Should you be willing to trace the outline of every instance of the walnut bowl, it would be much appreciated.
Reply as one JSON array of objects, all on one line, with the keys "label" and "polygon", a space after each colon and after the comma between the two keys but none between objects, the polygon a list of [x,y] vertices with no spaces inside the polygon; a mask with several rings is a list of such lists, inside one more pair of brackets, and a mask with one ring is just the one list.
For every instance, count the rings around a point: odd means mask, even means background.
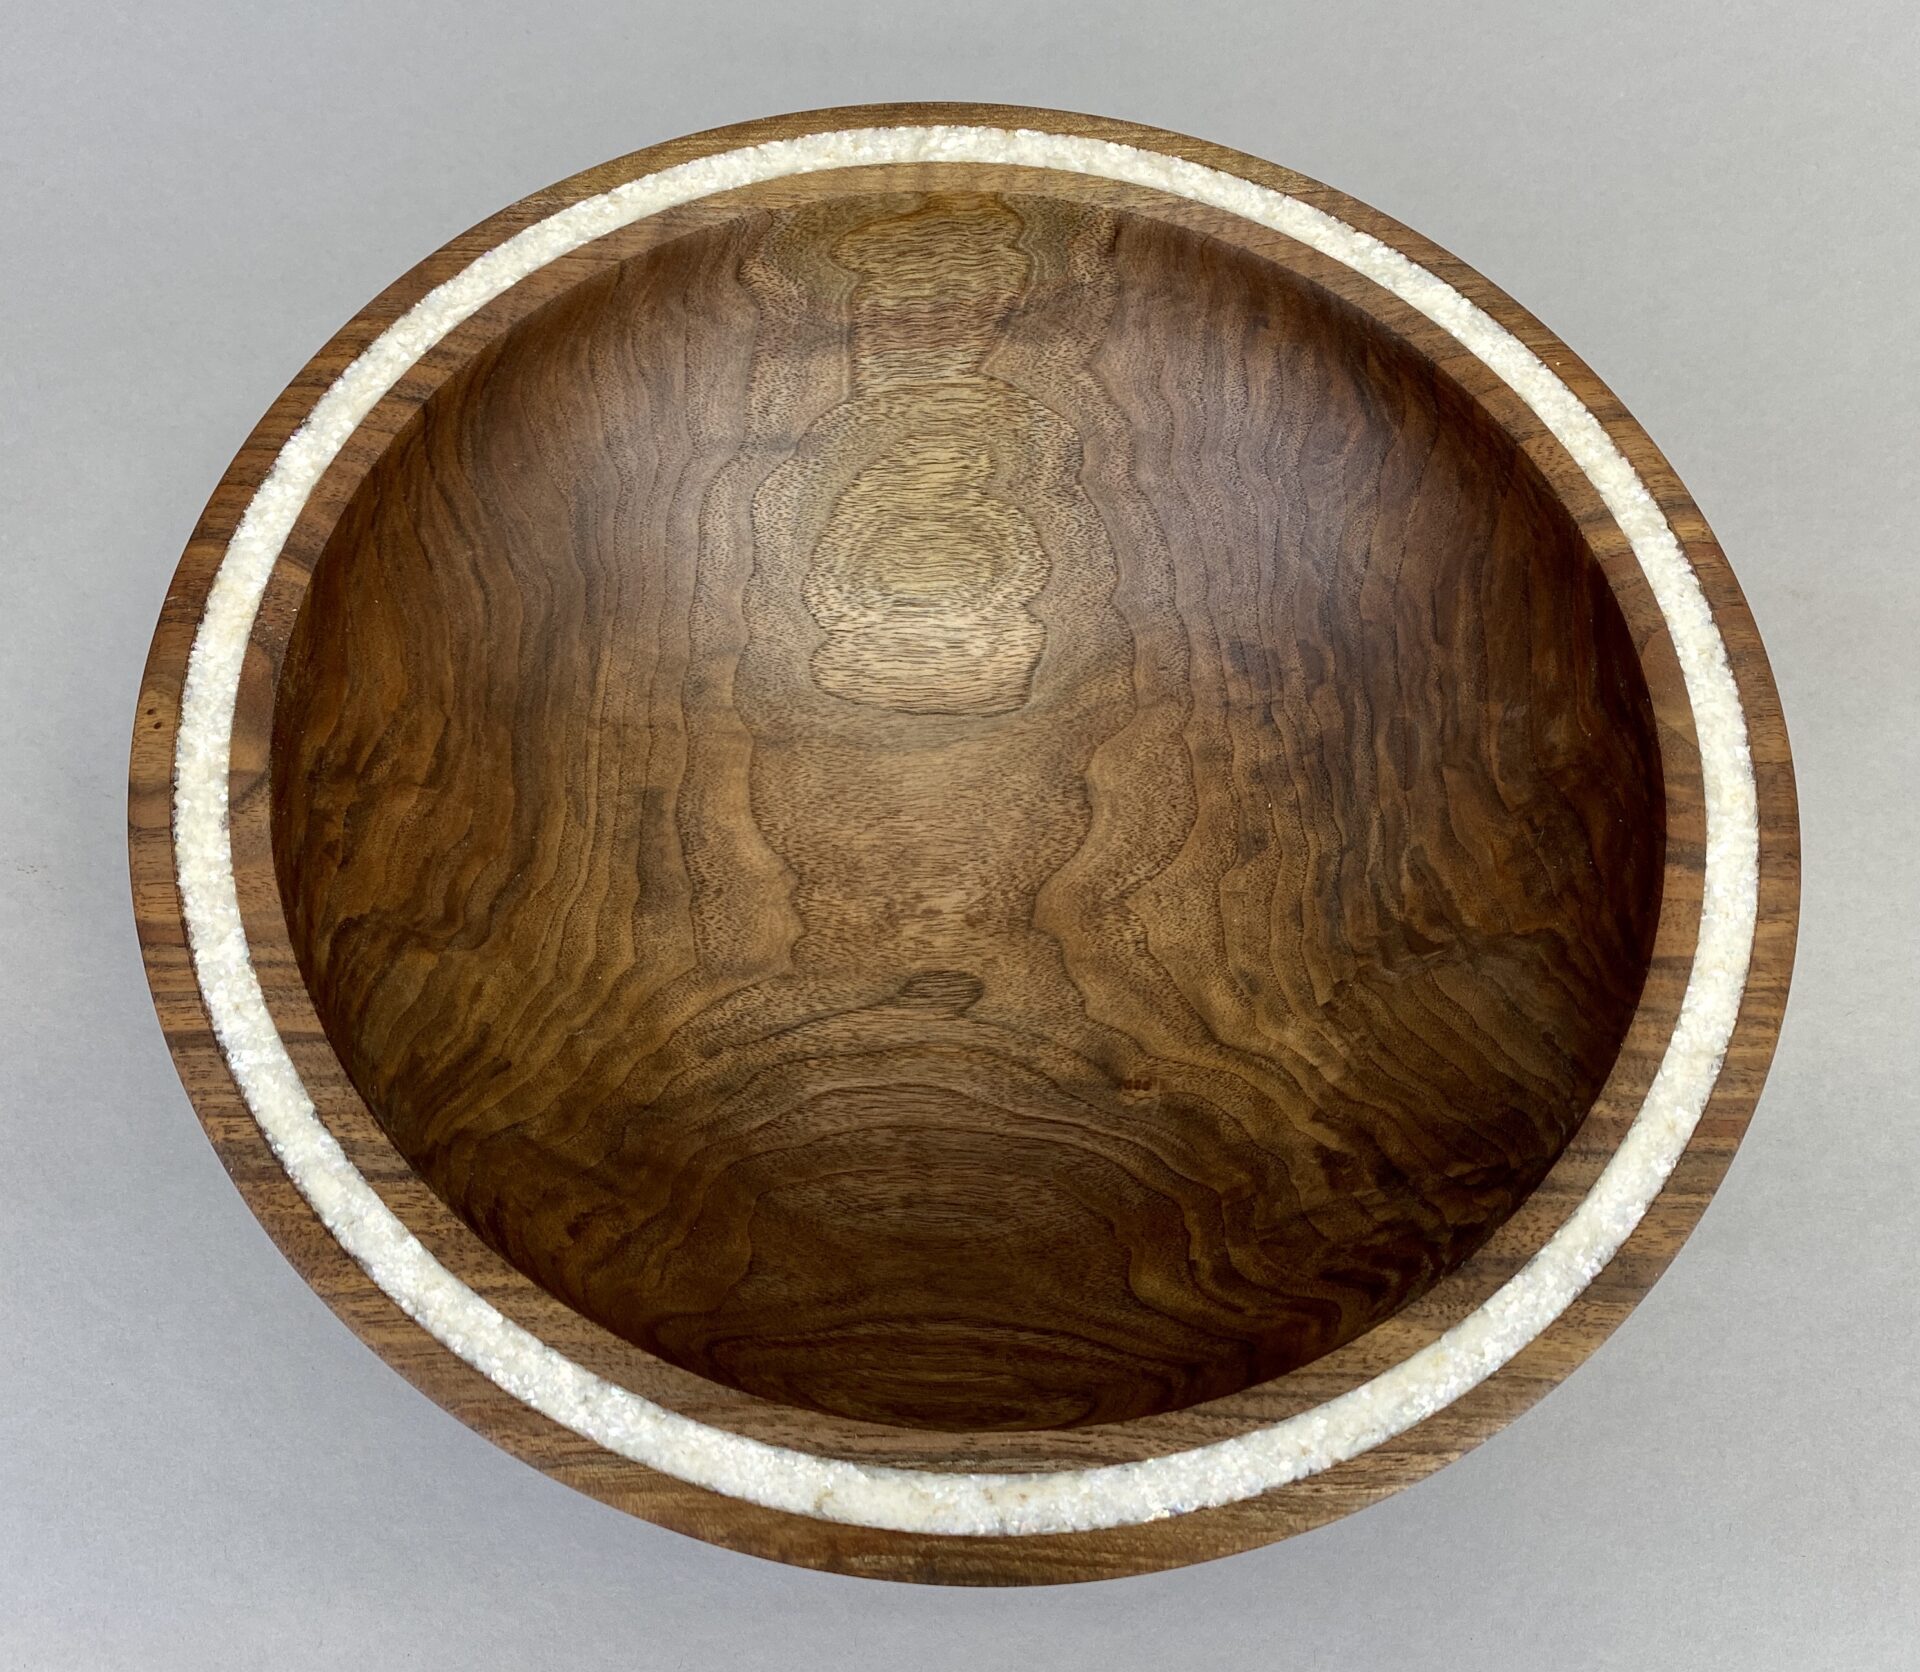
[{"label": "walnut bowl", "polygon": [[985,106],[909,106],[818,112],[690,137],[587,172],[460,237],[364,310],[299,376],[233,463],[180,565],[146,671],[131,770],[135,896],[154,994],[194,1104],[252,1207],[320,1294],[375,1348],[462,1419],[565,1481],[654,1521],[765,1556],[887,1577],[994,1584],[1101,1576],[1197,1560],[1315,1525],[1419,1477],[1505,1422],[1578,1363],[1653,1280],[1705,1206],[1756,1099],[1784,1004],[1796,910],[1795,818],[1787,744],[1762,650],[1725,561],[1671,470],[1592,374],[1487,281],[1376,213],[1282,169],[1190,139],[1091,118]]}]

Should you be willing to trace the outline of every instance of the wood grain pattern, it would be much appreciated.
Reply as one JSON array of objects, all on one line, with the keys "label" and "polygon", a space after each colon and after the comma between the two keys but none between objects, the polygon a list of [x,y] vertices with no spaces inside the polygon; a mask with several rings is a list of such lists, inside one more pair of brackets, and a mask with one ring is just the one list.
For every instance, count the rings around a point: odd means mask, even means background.
[{"label": "wood grain pattern", "polygon": [[[130,773],[130,852],[141,941],[168,1044],[212,1142],[263,1225],[339,1316],[423,1391],[516,1455],[610,1504],[719,1544],[840,1572],[946,1583],[1038,1583],[1108,1576],[1206,1559],[1311,1528],[1421,1478],[1516,1417],[1596,1348],[1674,1256],[1725,1171],[1764,1080],[1791,970],[1797,896],[1797,835],[1789,749],[1762,648],[1725,560],[1680,482],[1618,401],[1551,333],[1459,261],[1363,205],[1279,167],[1194,140],[1104,119],[1005,107],[945,105],[816,112],[697,135],[621,159],[531,197],[451,243],[373,302],[325,347],[261,422],[208,505],[169,593],[144,678]],[[1554,1325],[1490,1380],[1433,1416],[1349,1462],[1255,1500],[1134,1527],[1040,1538],[958,1539],[863,1530],[759,1509],[687,1486],[579,1440],[467,1368],[402,1315],[325,1233],[278,1166],[227,1073],[197,997],[180,922],[166,807],[181,678],[208,584],[248,497],[316,397],[383,328],[434,285],[530,223],[626,179],[736,145],[833,128],[901,121],[967,121],[1084,134],[1162,150],[1289,192],[1396,247],[1461,290],[1541,355],[1599,418],[1659,501],[1704,587],[1729,650],[1753,742],[1761,805],[1761,928],[1740,1022],[1707,1112],[1672,1178],[1617,1257]],[[1352,1386],[1433,1338],[1512,1274],[1589,1186],[1631,1120],[1678,1010],[1698,908],[1702,821],[1690,715],[1666,633],[1625,541],[1581,474],[1496,378],[1442,333],[1342,268],[1248,224],[1104,184],[1006,170],[903,167],[762,188],[637,224],[524,281],[431,352],[364,423],[310,502],[275,571],[253,636],[235,726],[234,847],[247,933],[271,1008],[324,1117],[381,1194],[458,1277],[599,1373],[722,1427],[816,1450],[935,1468],[1036,1468],[1155,1455],[1278,1419]],[[865,1423],[756,1398],[672,1366],[602,1329],[520,1274],[425,1187],[360,1100],[322,1031],[284,918],[272,853],[268,759],[273,705],[295,616],[342,518],[441,391],[543,306],[690,232],[739,228],[742,211],[812,211],[820,198],[883,190],[912,200],[959,183],[984,196],[1065,199],[1204,235],[1269,270],[1256,282],[1350,310],[1363,362],[1405,359],[1424,410],[1503,439],[1572,527],[1623,614],[1657,727],[1667,837],[1657,936],[1638,1007],[1607,1082],[1541,1185],[1461,1264],[1389,1318],[1299,1371],[1182,1409],[1091,1427],[953,1432]],[[845,372],[851,331],[843,313],[831,353]],[[1182,623],[1209,618],[1212,602],[1181,601]],[[1209,344],[1225,372],[1240,345]]]},{"label": "wood grain pattern", "polygon": [[1370,1327],[1473,1251],[1540,1179],[1596,1095],[1634,1012],[1658,917],[1663,821],[1652,712],[1619,609],[1570,520],[1510,441],[1346,310],[1211,240],[1041,197],[854,196],[711,228],[579,286],[512,331],[439,392],[364,484],[321,559],[283,670],[273,755],[276,850],[294,941],[328,1036],[401,1153],[508,1259],[590,1317],[671,1361],[761,1396],[867,1420],[968,1430],[1120,1421],[1209,1399],[1287,1372]]}]

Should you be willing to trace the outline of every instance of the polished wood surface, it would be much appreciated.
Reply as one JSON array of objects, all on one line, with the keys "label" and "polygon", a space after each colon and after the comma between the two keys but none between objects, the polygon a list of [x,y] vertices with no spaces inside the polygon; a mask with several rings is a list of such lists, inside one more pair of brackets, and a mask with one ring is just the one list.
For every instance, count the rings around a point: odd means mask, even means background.
[{"label": "polished wood surface", "polygon": [[1624,620],[1577,529],[1512,443],[1409,352],[1264,261],[1157,222],[1035,196],[897,193],[739,217],[605,272],[525,320],[440,390],[365,481],[319,562],[282,674],[273,748],[275,850],[295,945],[328,1037],[396,1146],[500,1253],[574,1307],[663,1358],[758,1395],[862,1419],[968,1430],[1119,1421],[1212,1398],[1295,1369],[1378,1322],[1476,1248],[1543,1176],[1604,1082],[1639,997],[1658,913],[1664,825],[1654,719]]},{"label": "polished wood surface", "polygon": [[[1664,459],[1611,393],[1550,332],[1462,263],[1366,206],[1285,169],[1199,141],[1099,118],[1008,107],[914,105],[808,113],[692,136],[610,163],[527,199],[451,243],[373,302],[322,349],[261,422],[211,499],[170,588],[143,682],[130,768],[130,853],[141,946],[169,1047],[209,1137],[260,1221],[322,1299],[386,1360],[453,1414],[551,1475],[633,1514],[736,1549],[847,1573],[943,1583],[1044,1583],[1138,1572],[1220,1556],[1321,1524],[1420,1479],[1517,1417],[1592,1352],[1672,1260],[1725,1172],[1765,1078],[1791,972],[1799,876],[1791,759],[1763,648],[1711,531]],[[1164,150],[1288,192],[1383,240],[1448,280],[1540,354],[1596,415],[1657,498],[1706,592],[1740,688],[1759,781],[1762,918],[1740,1022],[1706,1113],[1671,1178],[1612,1263],[1519,1357],[1460,1399],[1348,1462],[1256,1499],[1137,1526],[1043,1537],[953,1538],[861,1529],[725,1499],[604,1451],[533,1412],[416,1327],[328,1235],[282,1171],[230,1079],[200,1002],[180,921],[167,805],[185,661],[211,579],[249,497],[321,391],[407,307],[491,247],[566,205],[672,163],[784,135],[895,121],[968,121],[1091,135]],[[1346,1391],[1434,1339],[1514,1274],[1592,1184],[1638,1110],[1673,1026],[1691,962],[1704,829],[1691,716],[1667,634],[1624,537],[1557,443],[1484,367],[1362,278],[1250,224],[1086,179],[947,165],[782,183],[635,224],[523,281],[425,356],[364,422],[308,503],[274,571],[249,649],[236,719],[231,801],[236,872],[252,957],[277,1023],[324,1120],[377,1192],[456,1277],[594,1372],[719,1428],[834,1455],[934,1469],[1052,1469],[1154,1456],[1259,1427]],[[1116,243],[1203,233],[1222,272],[1244,265],[1243,286],[1286,295],[1284,318],[1348,317],[1314,329],[1323,350],[1357,344],[1358,388],[1418,396],[1409,411],[1459,435],[1438,447],[1534,477],[1550,545],[1570,528],[1618,606],[1652,712],[1666,838],[1655,937],[1637,1007],[1605,1082],[1543,1179],[1474,1251],[1390,1316],[1301,1369],[1178,1410],[1075,1427],[944,1429],[862,1421],[740,1391],[660,1358],[589,1319],[508,1262],[421,1178],[352,1084],[322,1025],[282,908],[270,739],[294,622],[347,516],[368,517],[361,490],[426,444],[429,405],[452,417],[484,382],[532,372],[538,358],[504,346],[540,310],[624,267],[633,285],[647,258],[691,233],[749,239],[781,212],[815,213],[825,198],[883,195],[911,207],[928,196],[1043,200],[1159,223],[1116,230]],[[1173,601],[1181,629],[1217,618],[1265,624],[1229,665],[1211,643],[1189,677],[1190,722],[1227,688],[1226,665],[1248,690],[1247,649],[1280,639],[1274,605],[1244,610],[1226,590]],[[1233,478],[1212,522],[1174,516],[1164,560],[1221,586],[1220,538],[1261,514]],[[1215,380],[1245,376],[1248,342],[1275,353],[1272,332],[1210,343]],[[1232,723],[1201,739],[1201,759],[1244,759],[1247,714],[1219,709]],[[1224,879],[1266,888],[1277,874],[1224,845]],[[826,355],[848,375],[856,333],[843,309]],[[1398,590],[1361,594],[1355,609],[1391,623]],[[1155,351],[1178,360],[1178,306],[1167,307]],[[1129,472],[1151,503],[1153,457],[1136,446]],[[1611,653],[1602,627],[1578,651],[1598,673]],[[1343,691],[1329,682],[1310,721],[1332,725]],[[1152,551],[1103,526],[1113,561]],[[1075,430],[1096,408],[1041,400]],[[1108,479],[1083,469],[1079,491],[1106,506]],[[542,607],[549,626],[585,618],[551,598]],[[1296,382],[1283,405],[1295,419],[1316,409]],[[943,1030],[976,1014],[978,1005],[931,1016]],[[757,317],[762,307],[743,268],[735,285]],[[856,396],[848,385],[821,397],[820,411]],[[1183,453],[1215,449],[1179,427]],[[479,378],[477,360],[521,361]],[[1024,608],[1047,624],[1045,589]],[[1337,875],[1345,844],[1317,856]],[[657,320],[620,351],[662,333]],[[1395,411],[1369,423],[1406,429]]]}]

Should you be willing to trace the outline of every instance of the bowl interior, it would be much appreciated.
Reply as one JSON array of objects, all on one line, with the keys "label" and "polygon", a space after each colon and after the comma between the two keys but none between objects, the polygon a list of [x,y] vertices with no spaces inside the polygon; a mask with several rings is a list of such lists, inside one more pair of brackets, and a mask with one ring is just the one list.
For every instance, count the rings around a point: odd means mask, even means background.
[{"label": "bowl interior", "polygon": [[393,1144],[487,1243],[581,1313],[672,1362],[765,1398],[875,1421],[971,1431],[1119,1421],[1224,1395],[1307,1362],[1381,1321],[1476,1249],[1546,1174],[1612,1068],[1650,961],[1666,839],[1657,735],[1634,644],[1577,526],[1509,436],[1406,344],[1282,266],[1154,217],[1043,195],[824,195],[802,208],[741,211],[590,276],[485,347],[432,396],[366,477],[317,566],[279,677],[272,756],[274,855],[292,940],[328,1038]]}]

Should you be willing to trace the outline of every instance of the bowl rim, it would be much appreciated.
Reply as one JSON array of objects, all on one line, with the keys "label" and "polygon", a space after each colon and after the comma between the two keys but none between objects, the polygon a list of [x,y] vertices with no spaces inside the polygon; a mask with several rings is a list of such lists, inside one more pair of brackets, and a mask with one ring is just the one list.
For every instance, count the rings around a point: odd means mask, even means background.
[{"label": "bowl rim", "polygon": [[[1546,331],[1479,275],[1378,213],[1289,171],[1187,137],[1104,119],[1001,105],[859,106],[737,124],[634,153],[523,200],[442,249],[377,298],[312,359],[252,434],[215,492],[171,583],[142,684],[130,774],[129,838],[139,936],[168,1043],[197,1112],[251,1207],[306,1279],[367,1342],[450,1411],[545,1471],[648,1519],[740,1549],[849,1572],[959,1582],[1028,1582],[1133,1572],[1216,1556],[1330,1520],[1428,1473],[1511,1420],[1592,1351],[1663,1269],[1705,1207],[1751,1114],[1780,1027],[1797,923],[1798,849],[1790,752],[1765,654],[1724,557],[1672,471],[1616,399]],[[1144,161],[1130,184],[1150,194],[1208,175],[1222,182],[1210,207],[1243,234],[1409,338],[1534,456],[1580,523],[1630,621],[1660,723],[1669,799],[1668,889],[1647,1012],[1677,1030],[1700,935],[1723,923],[1728,900],[1688,889],[1714,866],[1700,804],[1701,745],[1669,619],[1637,589],[1641,544],[1666,538],[1704,607],[1752,765],[1751,940],[1723,1056],[1656,1192],[1551,1319],[1482,1375],[1421,1386],[1370,1444],[1326,1447],[1327,1403],[1279,1418],[1323,1463],[1249,1491],[1224,1452],[1204,1453],[1208,1407],[1116,1427],[1158,1432],[1153,1451],[1114,1463],[1057,1433],[1053,1478],[1030,1445],[1014,1475],[978,1470],[979,1443],[961,1438],[945,1468],[842,1461],[848,1426],[782,1407],[772,1441],[738,1415],[714,1424],[666,1405],[650,1439],[612,1451],[595,1412],[645,1397],[572,1364],[558,1408],[512,1340],[469,1309],[460,1328],[430,1333],[442,1278],[478,1298],[429,1254],[358,1244],[371,1272],[346,1252],[356,1233],[324,1134],[297,1187],[254,1112],[276,1070],[262,1064],[284,1037],[292,1087],[332,1055],[284,962],[269,970],[248,943],[269,939],[280,908],[264,833],[264,750],[278,663],[326,516],[444,373],[593,263],[622,258],[620,238],[667,237],[702,213],[727,213],[768,182],[833,181],[844,166],[993,173],[1035,157],[1084,183],[1124,152]],[[1648,502],[1657,530],[1574,482],[1567,436],[1513,411],[1511,370],[1462,346],[1457,308],[1479,317],[1569,393],[1568,423],[1594,425]],[[212,763],[189,686],[209,690],[220,651],[201,625],[234,561],[303,446],[319,461],[270,550],[230,659],[235,718],[226,755]],[[214,944],[194,829],[220,831],[236,893],[235,933]],[[385,351],[394,379],[344,431],[322,402]],[[478,302],[422,348],[422,307],[476,271]],[[1488,1299],[1416,1351],[1436,1363],[1473,1347],[1458,1330],[1498,1316]],[[624,222],[609,206],[660,197],[667,170],[706,189]],[[1301,244],[1324,221],[1356,239],[1372,270]],[[262,997],[270,1042],[233,1031],[246,986]],[[1410,306],[1396,261],[1432,285],[1433,312]],[[1242,212],[1278,199],[1302,212],[1277,228]],[[1243,1423],[1222,1445],[1246,1449],[1275,1426]],[[512,289],[479,294],[543,246]],[[1327,1402],[1349,1413],[1364,1382]],[[405,1187],[383,1172],[375,1205]]]}]

